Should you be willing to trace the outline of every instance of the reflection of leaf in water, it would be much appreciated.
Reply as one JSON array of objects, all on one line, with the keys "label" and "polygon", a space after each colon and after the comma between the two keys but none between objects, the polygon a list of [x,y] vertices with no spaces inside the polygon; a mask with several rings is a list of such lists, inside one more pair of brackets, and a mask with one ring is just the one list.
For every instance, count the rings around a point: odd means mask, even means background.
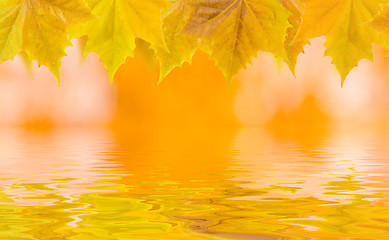
[{"label": "reflection of leaf in water", "polygon": [[80,202],[85,202],[92,205],[88,208],[91,213],[80,217],[84,220],[79,225],[84,227],[74,229],[78,234],[75,239],[92,239],[96,238],[109,239],[124,239],[139,234],[152,233],[157,234],[165,232],[169,230],[171,226],[163,216],[160,216],[152,211],[149,211],[154,207],[150,204],[144,203],[142,199],[134,199],[130,196],[126,194],[87,194],[80,197]]},{"label": "reflection of leaf in water", "polygon": [[346,195],[348,194],[343,192],[350,192],[359,190],[363,189],[365,189],[358,184],[363,182],[354,180],[355,177],[351,175],[347,175],[349,176],[339,177],[344,179],[346,180],[336,181],[331,181],[327,184],[325,185],[329,187],[324,188],[331,191],[329,192],[324,193],[330,195],[330,194],[337,195]]},{"label": "reflection of leaf in water", "polygon": [[82,207],[82,204],[66,202],[67,199],[55,194],[44,194],[40,195],[36,195],[35,198],[31,196],[26,199],[56,200],[57,202],[52,205],[47,205],[25,206],[13,204],[11,205],[0,204],[0,238],[9,239],[55,239],[60,237],[60,239],[74,235],[71,231],[67,230],[67,223],[72,221],[71,217],[73,213],[67,210],[78,207]]}]

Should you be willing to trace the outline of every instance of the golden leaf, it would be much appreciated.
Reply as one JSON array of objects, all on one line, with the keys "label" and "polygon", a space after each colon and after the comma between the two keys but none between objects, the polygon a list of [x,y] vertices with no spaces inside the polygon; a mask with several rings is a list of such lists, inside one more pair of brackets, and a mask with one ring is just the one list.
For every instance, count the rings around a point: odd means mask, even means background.
[{"label": "golden leaf", "polygon": [[133,0],[87,0],[88,5],[92,8],[92,12],[98,17],[95,21],[91,21],[83,25],[77,26],[71,29],[72,36],[76,37],[80,37],[84,35],[88,35],[88,42],[86,43],[85,50],[86,53],[93,52],[97,53],[101,62],[104,64],[108,71],[110,78],[112,79],[119,66],[123,64],[128,56],[133,56],[135,45],[135,38],[137,37],[149,42],[154,47],[159,47],[166,48],[162,33],[162,29],[161,10],[168,6],[168,2],[164,0],[149,0],[145,1]]},{"label": "golden leaf", "polygon": [[38,64],[47,66],[59,82],[60,69],[62,57],[66,55],[65,48],[71,45],[68,32],[68,28],[73,25],[90,19],[92,15],[83,0],[2,0],[0,4],[0,63],[6,60],[13,59],[18,52],[24,51],[31,60],[36,60]]},{"label": "golden leaf", "polygon": [[286,57],[284,60],[293,74],[295,76],[295,69],[297,61],[297,58],[299,54],[304,52],[304,46],[310,42],[304,39],[293,43],[292,42],[295,37],[299,27],[301,23],[301,13],[298,4],[293,0],[281,0],[282,5],[289,11],[294,14],[288,18],[288,22],[293,26],[287,29],[287,36],[285,41],[285,45]]},{"label": "golden leaf", "polygon": [[388,1],[380,0],[301,0],[305,5],[304,11],[302,17],[302,21],[293,43],[321,36],[326,36],[326,41],[325,45],[326,49],[325,55],[332,57],[332,61],[339,71],[343,85],[347,75],[353,68],[357,66],[360,60],[365,58],[373,61],[372,43],[380,41],[377,34],[367,23],[372,20],[374,15],[380,10],[380,4]]},{"label": "golden leaf", "polygon": [[194,0],[190,4],[192,10],[188,22],[183,31],[194,36],[202,38],[211,38],[205,44],[211,44],[204,49],[210,49],[209,53],[211,58],[215,60],[216,64],[222,71],[228,81],[229,81],[256,56],[259,50],[273,53],[278,56],[285,58],[284,42],[286,35],[286,29],[290,26],[288,22],[289,13],[281,4],[279,1],[271,0],[216,0],[212,1],[204,0]]},{"label": "golden leaf", "polygon": [[164,36],[166,43],[167,49],[161,48],[162,47],[156,48],[156,54],[160,62],[160,83],[168,74],[172,70],[177,66],[181,66],[185,62],[191,63],[191,60],[197,48],[198,42],[196,38],[181,33],[181,31],[185,25],[187,18],[189,15],[189,7],[187,6],[188,0],[180,0],[175,2],[172,8],[164,19],[163,24],[163,30]]}]

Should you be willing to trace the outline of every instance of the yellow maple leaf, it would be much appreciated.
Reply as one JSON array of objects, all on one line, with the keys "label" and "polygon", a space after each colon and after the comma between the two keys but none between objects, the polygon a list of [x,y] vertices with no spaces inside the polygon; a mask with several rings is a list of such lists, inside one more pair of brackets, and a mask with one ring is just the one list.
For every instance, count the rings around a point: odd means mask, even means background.
[{"label": "yellow maple leaf", "polygon": [[364,58],[373,61],[372,43],[381,41],[375,31],[367,23],[371,21],[373,17],[380,9],[380,5],[387,2],[387,0],[301,0],[305,5],[302,17],[302,21],[295,38],[293,42],[309,39],[321,36],[326,36],[326,41],[325,45],[326,49],[325,55],[330,56],[333,62],[341,75],[342,86],[349,72],[358,65],[359,61]]},{"label": "yellow maple leaf", "polygon": [[188,0],[180,0],[176,1],[173,1],[173,6],[167,14],[163,21],[163,32],[166,43],[167,49],[162,48],[160,47],[156,48],[156,55],[160,62],[160,78],[159,82],[161,82],[168,74],[172,70],[177,66],[181,66],[185,62],[191,63],[191,60],[197,48],[198,42],[196,38],[181,33],[181,31],[185,25],[186,22],[189,15],[189,7],[187,6]]},{"label": "yellow maple leaf", "polygon": [[89,22],[83,25],[79,25],[71,29],[72,36],[79,37],[87,35],[88,39],[85,48],[85,53],[93,52],[97,53],[101,62],[105,65],[111,79],[112,79],[119,66],[123,64],[128,56],[133,56],[135,45],[135,38],[138,37],[150,43],[154,47],[159,47],[166,48],[162,32],[161,10],[170,4],[165,0],[149,0],[145,1],[135,0],[86,0],[97,19]]},{"label": "yellow maple leaf", "polygon": [[386,4],[382,9],[374,18],[371,23],[371,25],[379,31],[384,33],[389,34],[389,4]]},{"label": "yellow maple leaf", "polygon": [[285,57],[284,43],[286,35],[286,29],[290,26],[287,19],[291,14],[283,7],[279,1],[271,0],[194,0],[190,4],[192,10],[188,22],[183,30],[186,33],[202,38],[210,38],[210,41],[206,41],[207,46],[203,49],[210,49],[209,53],[211,58],[215,60],[217,66],[221,69],[225,76],[229,81],[256,56],[259,50],[267,52],[271,52],[280,57]]},{"label": "yellow maple leaf", "polygon": [[38,64],[47,66],[59,82],[60,69],[62,57],[66,55],[65,48],[71,45],[68,32],[68,28],[73,25],[90,19],[92,15],[86,5],[82,0],[2,0],[0,4],[0,63],[6,60],[13,59],[18,52],[24,51],[31,60],[36,60]]},{"label": "yellow maple leaf", "polygon": [[295,67],[297,62],[297,58],[299,54],[304,52],[304,46],[310,42],[305,39],[298,41],[292,42],[295,37],[299,27],[301,23],[301,12],[299,4],[300,3],[293,0],[281,0],[282,5],[290,12],[294,14],[288,18],[288,22],[293,26],[287,29],[287,36],[285,41],[285,45],[286,57],[284,60],[293,74],[295,76]]}]

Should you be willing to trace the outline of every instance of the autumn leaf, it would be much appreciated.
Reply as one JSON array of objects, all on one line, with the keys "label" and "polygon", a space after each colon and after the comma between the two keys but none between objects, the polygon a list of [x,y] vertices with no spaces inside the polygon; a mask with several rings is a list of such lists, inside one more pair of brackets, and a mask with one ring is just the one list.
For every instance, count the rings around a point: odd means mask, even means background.
[{"label": "autumn leaf", "polygon": [[296,1],[292,0],[281,0],[282,5],[290,12],[294,14],[288,18],[288,22],[293,26],[287,29],[287,36],[285,41],[285,45],[286,57],[284,60],[293,74],[295,76],[295,69],[297,61],[297,58],[299,54],[304,52],[304,46],[310,42],[305,39],[293,42],[292,42],[295,37],[301,23],[301,12],[299,8],[301,7]]},{"label": "autumn leaf", "polygon": [[59,82],[60,69],[62,58],[66,55],[65,48],[71,45],[68,32],[68,28],[73,25],[90,19],[92,15],[84,2],[80,0],[1,0],[0,5],[0,63],[7,60],[12,60],[19,51],[24,51],[31,60],[36,60],[38,64],[47,66]]},{"label": "autumn leaf", "polygon": [[175,67],[180,66],[185,62],[191,63],[191,60],[197,48],[198,40],[192,36],[190,36],[181,33],[181,31],[185,25],[189,14],[188,0],[179,0],[173,2],[173,6],[167,14],[163,21],[163,32],[166,43],[167,49],[161,48],[162,47],[156,48],[156,55],[160,62],[160,78],[159,82],[161,82]]},{"label": "autumn leaf", "polygon": [[386,0],[301,0],[305,5],[304,11],[302,17],[302,21],[293,43],[321,36],[326,36],[326,41],[325,45],[326,49],[325,55],[332,57],[333,62],[339,71],[343,85],[347,75],[353,68],[357,66],[360,60],[364,58],[373,61],[372,43],[381,41],[375,31],[367,23],[372,20],[374,15],[379,11],[380,5],[388,1]]},{"label": "autumn leaf", "polygon": [[222,71],[228,81],[229,81],[256,56],[259,50],[267,52],[271,52],[278,56],[285,57],[284,43],[286,35],[286,30],[289,26],[288,20],[289,14],[279,1],[271,0],[195,0],[190,3],[191,11],[188,22],[183,30],[185,33],[202,38],[210,38],[210,41],[204,41],[211,46],[206,46],[205,49],[210,49],[209,53],[211,58],[215,60],[216,64]]},{"label": "autumn leaf", "polygon": [[389,34],[389,4],[385,4],[383,8],[375,17],[371,23],[371,25],[379,31],[384,33]]},{"label": "autumn leaf", "polygon": [[72,36],[76,37],[80,37],[84,35],[88,35],[88,42],[86,43],[85,50],[86,53],[93,52],[97,53],[101,62],[104,64],[108,71],[110,78],[112,79],[119,66],[123,64],[128,56],[133,56],[135,45],[135,38],[138,37],[150,43],[154,47],[159,47],[166,48],[162,32],[161,8],[162,9],[168,6],[168,2],[164,0],[149,0],[145,1],[133,0],[87,0],[88,5],[91,7],[92,11],[97,17],[96,21],[91,21],[83,25],[77,26],[71,29]]},{"label": "autumn leaf", "polygon": [[24,15],[21,9],[22,5],[20,1],[9,1],[5,2],[0,2],[0,63],[9,60],[13,59],[17,53],[21,51],[22,45],[22,34],[21,29],[23,29],[24,19]]}]

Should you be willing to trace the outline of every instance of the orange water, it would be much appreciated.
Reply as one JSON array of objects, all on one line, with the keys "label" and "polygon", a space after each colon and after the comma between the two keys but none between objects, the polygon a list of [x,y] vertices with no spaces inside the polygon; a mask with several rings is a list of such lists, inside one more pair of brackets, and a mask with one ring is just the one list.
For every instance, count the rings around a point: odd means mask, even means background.
[{"label": "orange water", "polygon": [[54,129],[40,132],[16,129],[0,130],[0,239],[7,239],[184,239],[389,239],[389,162],[388,137],[368,131],[350,132],[339,130],[321,134],[307,142],[298,141],[262,128],[241,128],[228,131],[209,131],[206,138],[177,132],[158,136],[145,137],[141,132],[132,134],[102,129],[87,130],[75,129]]}]

